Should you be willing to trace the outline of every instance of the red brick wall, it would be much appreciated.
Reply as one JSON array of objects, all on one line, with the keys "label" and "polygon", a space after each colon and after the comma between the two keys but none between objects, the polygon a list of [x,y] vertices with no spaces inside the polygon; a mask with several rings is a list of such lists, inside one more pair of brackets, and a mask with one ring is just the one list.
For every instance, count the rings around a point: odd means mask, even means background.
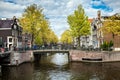
[{"label": "red brick wall", "polygon": [[106,34],[108,35],[104,35],[104,41],[110,42],[112,40],[114,43],[114,47],[120,47],[120,36],[114,35],[114,38],[112,34]]},{"label": "red brick wall", "polygon": [[120,49],[120,36],[115,36],[114,39],[114,47],[119,47]]},{"label": "red brick wall", "polygon": [[7,36],[12,36],[12,31],[10,30],[0,30],[0,37],[2,37],[3,41],[3,42],[7,42]]}]

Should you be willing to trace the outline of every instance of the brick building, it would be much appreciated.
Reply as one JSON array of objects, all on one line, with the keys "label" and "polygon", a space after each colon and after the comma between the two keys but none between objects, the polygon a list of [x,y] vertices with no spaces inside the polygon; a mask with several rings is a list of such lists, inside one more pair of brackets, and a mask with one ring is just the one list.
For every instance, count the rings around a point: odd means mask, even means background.
[{"label": "brick building", "polygon": [[0,19],[0,47],[6,48],[15,47],[22,47],[22,28],[23,27],[19,26],[18,19],[16,19],[15,17],[12,19],[5,19],[7,18],[2,19],[4,18]]},{"label": "brick building", "polygon": [[[91,24],[91,31],[90,29],[91,33],[91,34],[87,36],[82,36],[80,40],[81,40],[81,46],[84,46],[86,48],[93,47],[91,48],[97,49],[101,48],[101,46],[104,42],[108,42],[112,41],[113,43],[113,50],[116,51],[120,51],[120,35],[114,35],[114,36],[113,38],[113,34],[109,33],[110,34],[104,34],[101,28],[104,26],[104,22],[106,21],[110,21],[110,19],[109,19],[111,16],[105,16],[101,16],[101,11],[98,11],[97,13],[97,17],[92,19],[89,19],[89,21]],[[120,13],[115,13],[117,14],[113,15],[112,16],[116,16],[115,19],[115,21],[119,21],[120,23]],[[76,38],[76,42],[77,44],[77,40]],[[120,27],[119,25],[118,27]]]},{"label": "brick building", "polygon": [[100,29],[103,25],[101,18],[101,13],[99,10],[97,13],[97,18],[91,19],[87,19],[89,20],[91,29],[90,30],[91,34],[87,36],[82,36],[81,39],[81,45],[84,45],[86,47],[84,48],[89,48],[90,47],[96,49],[100,48],[100,45],[103,44],[103,35],[101,30],[100,32]]},{"label": "brick building", "polygon": [[[104,41],[110,42],[111,41],[114,43],[113,48],[115,51],[120,51],[120,35],[114,35],[111,33],[107,34],[105,34],[104,37]],[[111,16],[102,16],[103,22],[110,21],[112,21],[113,23],[113,21],[109,18],[114,17],[114,21],[115,22],[117,22],[115,21],[120,22],[120,13],[117,13]],[[120,27],[120,25],[118,23],[119,26],[118,27]],[[119,29],[120,29],[120,28],[119,28]]]},{"label": "brick building", "polygon": [[113,36],[113,34],[109,34],[111,33],[104,35],[104,41],[110,42],[111,40],[114,44],[114,47],[113,45],[114,51],[120,51],[120,36],[116,35]]},{"label": "brick building", "polygon": [[[111,40],[114,44],[113,49],[116,51],[120,51],[120,36],[116,35],[115,34],[113,38],[113,34],[109,33],[110,34],[103,34],[103,30],[102,32],[101,29],[104,25],[104,22],[110,19],[108,18],[111,16],[101,16],[101,12],[99,10],[97,13],[97,18],[94,18],[91,23],[91,35],[89,35],[89,42],[93,47],[94,48],[100,48],[100,45],[103,44],[104,41],[110,42]],[[114,15],[112,16],[119,16],[120,18],[120,14],[116,14]],[[119,18],[115,18],[118,20],[116,21],[120,20]]]}]

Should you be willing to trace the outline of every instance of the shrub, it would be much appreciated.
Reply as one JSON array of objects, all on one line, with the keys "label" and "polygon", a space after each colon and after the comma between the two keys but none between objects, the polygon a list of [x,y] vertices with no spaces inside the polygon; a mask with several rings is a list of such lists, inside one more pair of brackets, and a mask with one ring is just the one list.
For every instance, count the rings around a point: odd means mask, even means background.
[{"label": "shrub", "polygon": [[109,49],[110,51],[113,46],[113,41],[107,42],[108,41],[104,41],[102,45],[100,46],[102,50],[108,51]]}]

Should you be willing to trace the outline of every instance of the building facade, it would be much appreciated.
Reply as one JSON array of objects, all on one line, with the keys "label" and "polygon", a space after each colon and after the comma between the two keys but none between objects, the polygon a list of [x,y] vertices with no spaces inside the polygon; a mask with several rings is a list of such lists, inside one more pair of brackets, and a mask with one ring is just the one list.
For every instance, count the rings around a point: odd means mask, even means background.
[{"label": "building facade", "polygon": [[13,19],[0,19],[0,47],[6,48],[10,49],[12,47],[17,47],[15,48],[19,47],[22,47],[22,28],[19,24],[18,21],[19,20],[14,17]]},{"label": "building facade", "polygon": [[22,44],[23,46],[22,47],[26,49],[30,49],[32,46],[31,42],[32,44],[32,35],[29,33],[23,33],[22,36]]},{"label": "building facade", "polygon": [[[105,34],[103,37],[105,42],[106,40],[108,42],[112,41],[114,45],[113,46],[113,50],[116,51],[120,51],[120,35],[114,35],[111,33],[107,33],[109,34]],[[111,16],[102,16],[103,22],[111,21],[114,22],[119,22],[120,24],[120,13],[117,13]],[[110,20],[110,17],[115,17],[114,21]],[[117,25],[119,28],[117,29],[120,29],[120,26],[119,24]]]},{"label": "building facade", "polygon": [[[104,22],[109,21],[111,20],[109,19],[111,16],[101,16],[101,12],[99,11],[98,10],[98,15],[96,19],[93,19],[91,27],[92,29],[92,33],[91,31],[92,37],[92,42],[93,40],[92,46],[93,44],[94,48],[100,48],[101,46],[105,41],[108,42],[112,41],[114,45],[113,46],[113,50],[116,51],[120,51],[120,35],[114,35],[114,38],[112,33],[104,34],[103,35],[103,31],[100,29],[104,26]],[[117,16],[115,21],[120,21],[120,19],[117,17],[120,17],[120,14],[114,14],[116,15],[111,15],[113,16]]]},{"label": "building facade", "polygon": [[[90,26],[91,28],[90,32],[91,31],[90,33],[92,34],[85,36],[81,36],[80,40],[81,42],[81,47],[87,48],[100,49],[102,44],[106,41],[107,42],[113,41],[112,42],[114,43],[113,48],[114,51],[120,51],[120,35],[114,35],[114,37],[113,39],[113,34],[109,33],[107,34],[103,34],[103,32],[101,28],[104,26],[104,22],[110,19],[108,18],[111,16],[101,16],[101,11],[98,11],[97,13],[97,17],[92,19],[89,19],[89,20],[91,24]],[[113,15],[113,16],[117,16],[116,21],[120,21],[120,13],[118,14]],[[77,41],[76,39],[76,43],[77,45]]]},{"label": "building facade", "polygon": [[93,24],[91,24],[93,20],[94,19],[88,19],[88,20],[90,23],[90,35],[85,36],[81,36],[80,41],[81,39],[81,46],[84,48],[89,48],[93,47],[92,44],[92,35],[91,37],[92,33],[92,30],[91,25]]},{"label": "building facade", "polygon": [[89,19],[91,30],[90,28],[90,32],[91,34],[87,36],[82,36],[81,39],[81,46],[84,46],[86,48],[94,48],[95,49],[100,48],[100,45],[103,44],[103,35],[101,30],[100,29],[103,25],[101,18],[101,13],[99,10],[97,13],[97,18],[91,19]]}]

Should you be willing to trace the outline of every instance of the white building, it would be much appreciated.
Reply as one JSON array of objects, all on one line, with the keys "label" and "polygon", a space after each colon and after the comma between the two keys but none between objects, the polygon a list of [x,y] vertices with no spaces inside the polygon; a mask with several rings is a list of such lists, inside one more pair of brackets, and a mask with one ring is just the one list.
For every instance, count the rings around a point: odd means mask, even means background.
[{"label": "white building", "polygon": [[96,14],[98,14],[97,18],[91,19],[89,19],[89,20],[91,24],[90,25],[91,27],[90,32],[91,34],[87,36],[82,36],[80,40],[81,40],[81,46],[87,48],[91,47],[95,49],[98,48],[100,48],[100,46],[103,42],[103,38],[102,31],[100,29],[102,26],[103,25],[101,19],[101,13],[99,10],[98,13]]}]

